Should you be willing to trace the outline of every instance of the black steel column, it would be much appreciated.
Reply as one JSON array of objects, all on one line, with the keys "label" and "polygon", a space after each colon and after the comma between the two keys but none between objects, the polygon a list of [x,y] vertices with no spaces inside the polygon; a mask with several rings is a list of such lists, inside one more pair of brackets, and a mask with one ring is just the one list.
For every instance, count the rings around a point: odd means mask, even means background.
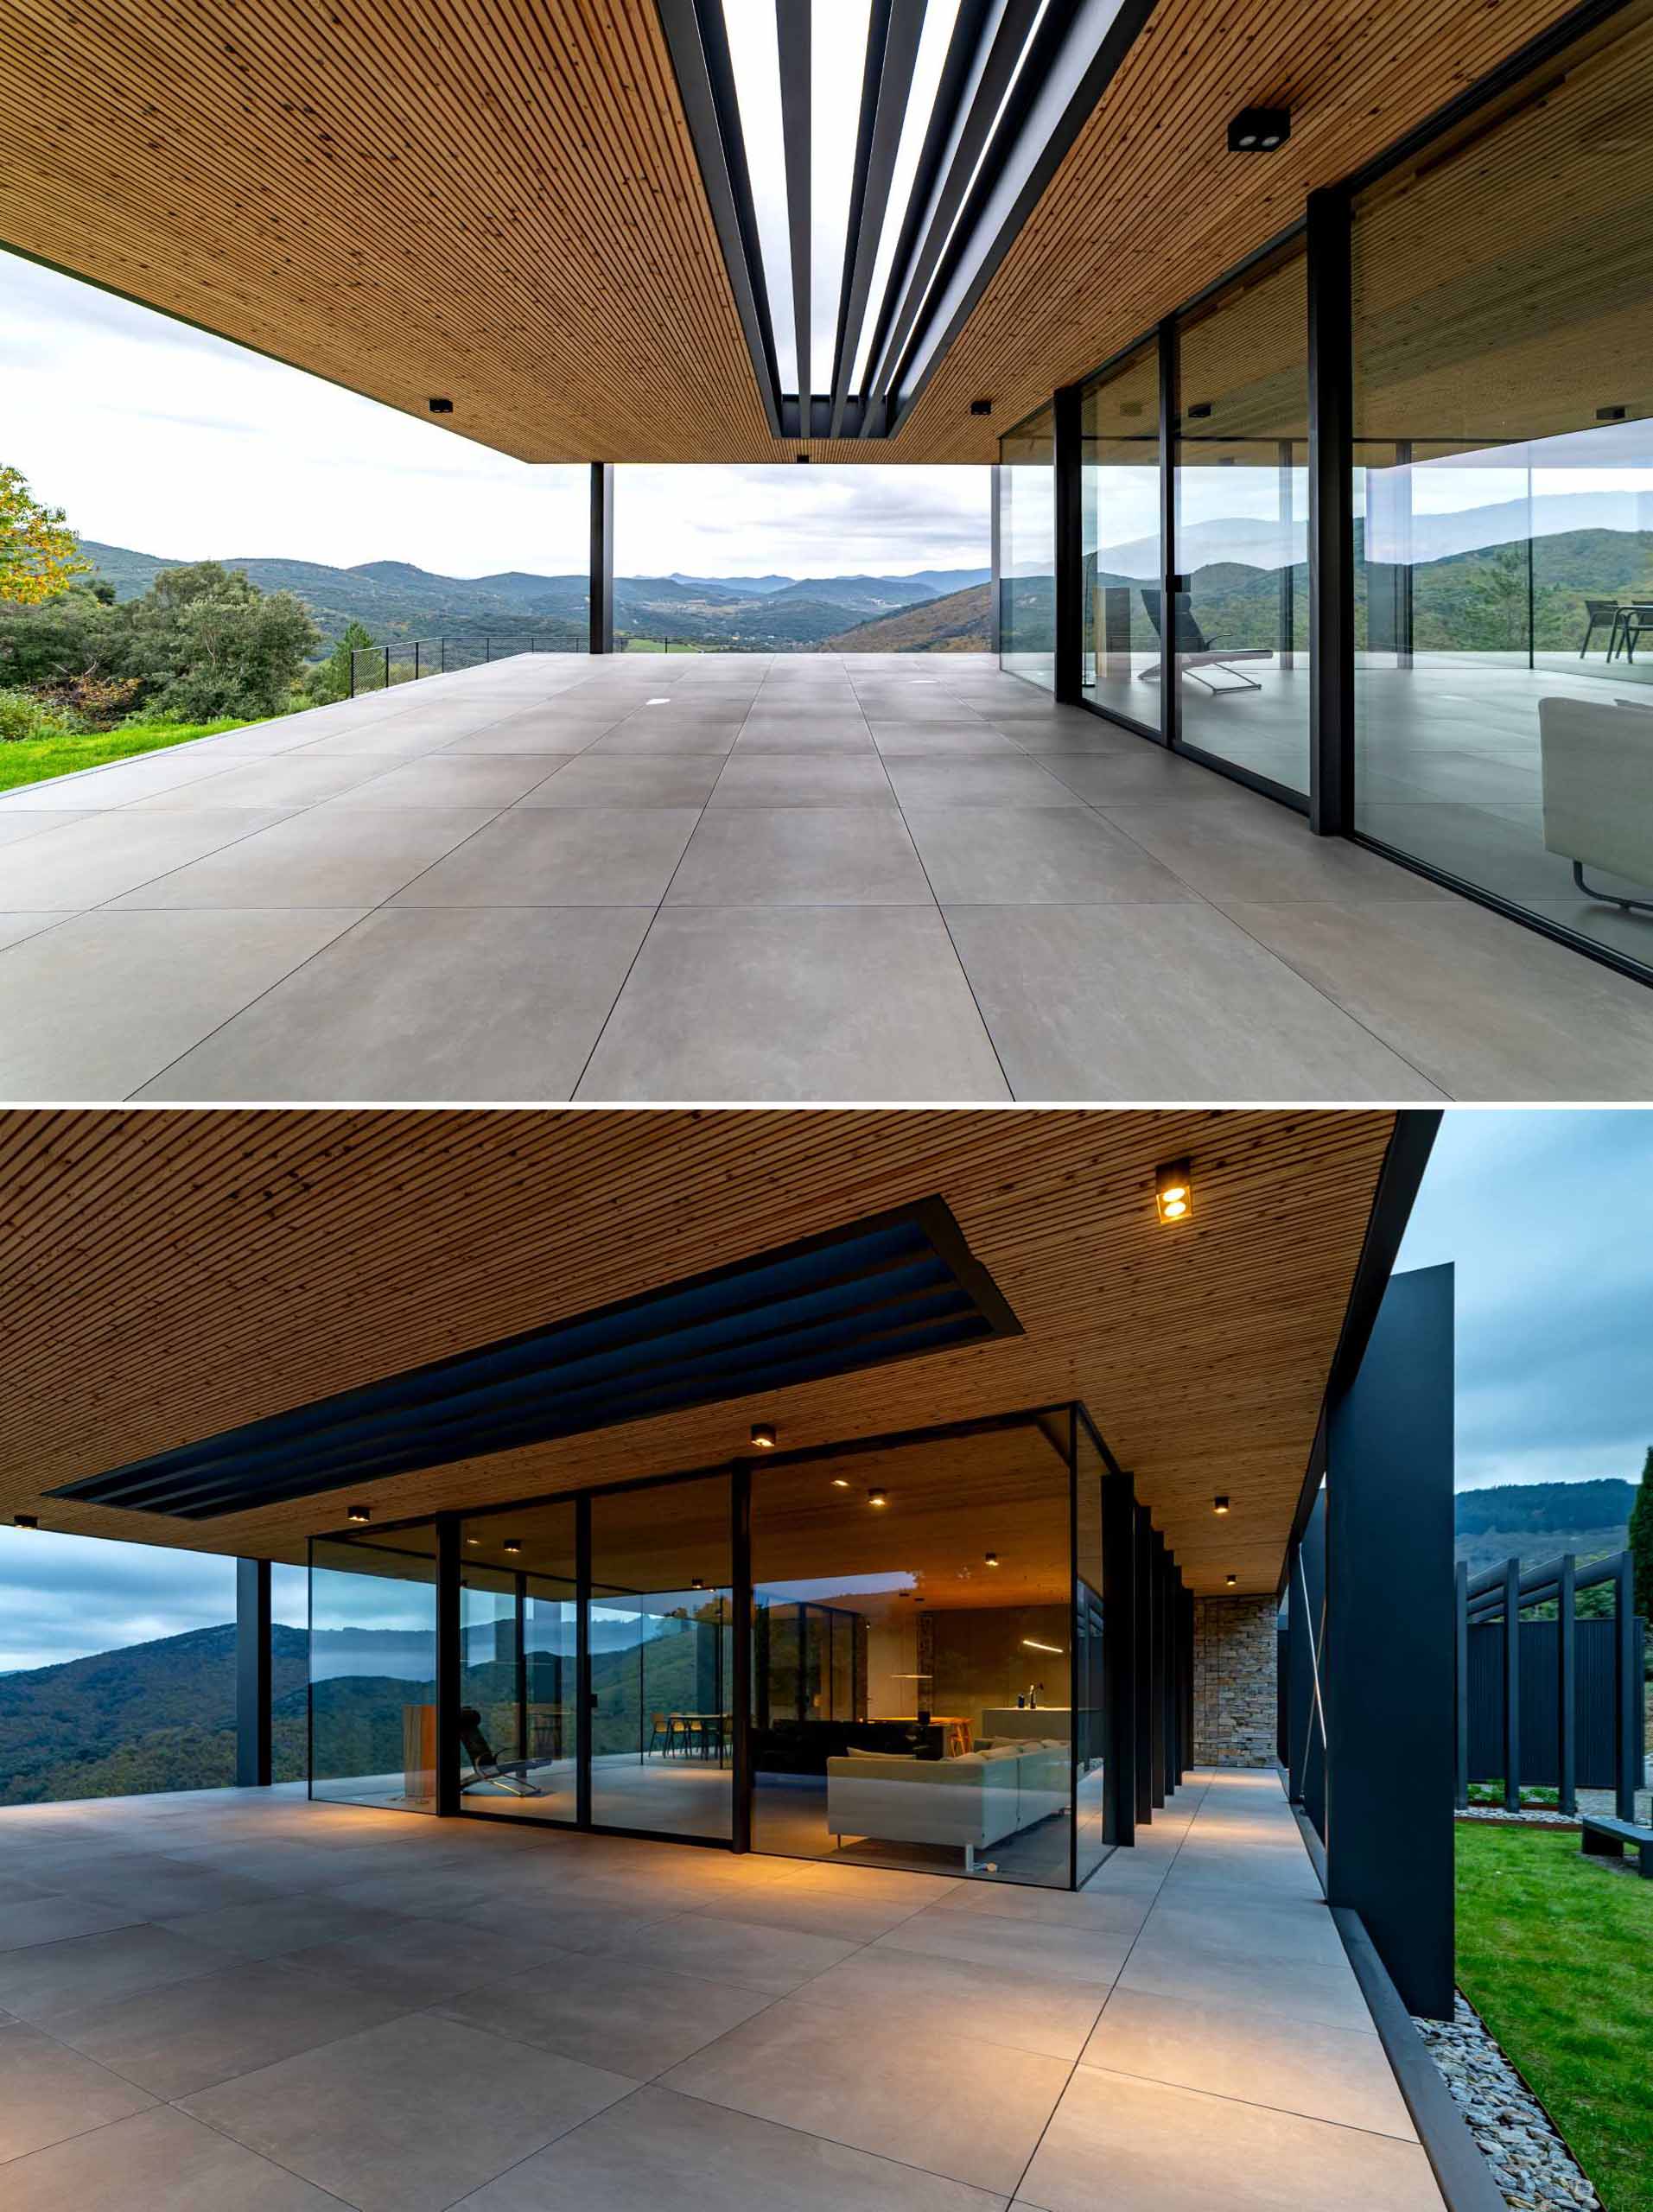
[{"label": "black steel column", "polygon": [[1084,585],[1081,391],[1077,384],[1057,390],[1053,405],[1054,492],[1054,690],[1059,702],[1078,703],[1083,691],[1083,590]]},{"label": "black steel column", "polygon": [[1001,592],[1002,588],[1002,487],[1001,466],[994,463],[989,469],[990,558],[991,572],[989,617],[989,650],[995,658],[1001,657],[1002,647]]},{"label": "black steel column", "polygon": [[1164,1744],[1164,1789],[1167,1798],[1174,1794],[1179,1781],[1179,1745],[1178,1653],[1179,1602],[1179,1580],[1173,1554],[1167,1548],[1163,1557],[1164,1598],[1161,1630],[1162,1661],[1162,1730]]},{"label": "black steel column", "polygon": [[1166,1745],[1165,1625],[1168,1583],[1166,1569],[1166,1548],[1163,1534],[1156,1530],[1151,1533],[1149,1545],[1149,1574],[1153,1595],[1150,1662],[1150,1749],[1152,1804],[1156,1810],[1164,1805],[1166,1795]]},{"label": "black steel column", "polygon": [[1576,1566],[1575,1554],[1562,1556],[1558,1580],[1557,1601],[1558,1652],[1558,1809],[1564,1814],[1576,1814]]},{"label": "black steel column", "polygon": [[575,1571],[576,1600],[575,1691],[576,1824],[583,1829],[591,1826],[592,1802],[591,1772],[593,1732],[593,1703],[589,1628],[592,1575],[592,1522],[590,1493],[582,1492],[575,1497]]},{"label": "black steel column", "polygon": [[270,1565],[266,1560],[237,1559],[237,1727],[236,1783],[238,1787],[268,1787],[272,1781]]},{"label": "black steel column", "polygon": [[1134,1844],[1136,1813],[1136,1646],[1135,1510],[1129,1476],[1105,1474],[1102,1483],[1104,1692],[1107,1702],[1103,1800],[1104,1841],[1126,1847]]},{"label": "black steel column", "polygon": [[734,1641],[731,1696],[732,1724],[732,1848],[739,1853],[751,1851],[753,1777],[751,1754],[753,1599],[751,1552],[751,1469],[746,1462],[734,1462],[730,1473]]},{"label": "black steel column", "polygon": [[1519,1811],[1522,1747],[1520,1678],[1520,1560],[1513,1556],[1504,1562],[1503,1590],[1504,1624],[1503,1653],[1504,1719],[1503,1750],[1505,1808],[1511,1811]]},{"label": "black steel column", "polygon": [[1615,1577],[1616,1781],[1616,1813],[1620,1821],[1635,1821],[1637,1791],[1642,1778],[1643,1732],[1642,1718],[1643,1682],[1634,1599],[1633,1556],[1628,1549],[1620,1555]]},{"label": "black steel column", "polygon": [[1159,326],[1157,353],[1158,375],[1160,550],[1160,673],[1161,737],[1167,747],[1178,745],[1181,733],[1180,674],[1177,643],[1180,632],[1179,614],[1187,586],[1178,568],[1176,455],[1179,416],[1179,352],[1177,323],[1169,317]]},{"label": "black steel column", "polygon": [[1326,1597],[1321,1679],[1326,1719],[1327,1901],[1356,1910],[1410,2012],[1450,2019],[1453,2006],[1453,1823],[1454,1732],[1451,1691],[1453,1656],[1453,1268],[1446,1264],[1396,1276],[1388,1286],[1357,1374],[1331,1409],[1328,1427]]},{"label": "black steel column", "polygon": [[514,1619],[513,1655],[518,1715],[518,1758],[527,1759],[534,1755],[534,1748],[529,1739],[529,1694],[526,1636],[527,1576],[522,1572],[514,1576]]},{"label": "black steel column", "polygon": [[1311,827],[1318,835],[1345,835],[1353,823],[1354,691],[1352,410],[1352,305],[1349,200],[1338,191],[1311,192],[1307,201],[1307,345],[1309,389],[1308,546],[1311,662]]},{"label": "black steel column", "polygon": [[1154,1591],[1152,1569],[1151,1523],[1148,1508],[1138,1503],[1134,1508],[1133,1577],[1135,1594],[1134,1668],[1135,1817],[1137,1823],[1151,1823],[1154,1804],[1152,1748],[1154,1731],[1153,1676]]},{"label": "black steel column", "polygon": [[611,654],[614,649],[614,465],[594,461],[590,467],[589,610],[589,652],[594,655]]},{"label": "black steel column", "polygon": [[439,1815],[456,1815],[461,1808],[458,1716],[461,1703],[461,1639],[460,1519],[456,1514],[442,1513],[436,1516],[436,1809]]},{"label": "black steel column", "polygon": [[1454,1764],[1454,1803],[1460,1808],[1468,1805],[1469,1764],[1468,1604],[1468,1571],[1466,1562],[1457,1562],[1454,1575],[1454,1711],[1455,1744]]}]

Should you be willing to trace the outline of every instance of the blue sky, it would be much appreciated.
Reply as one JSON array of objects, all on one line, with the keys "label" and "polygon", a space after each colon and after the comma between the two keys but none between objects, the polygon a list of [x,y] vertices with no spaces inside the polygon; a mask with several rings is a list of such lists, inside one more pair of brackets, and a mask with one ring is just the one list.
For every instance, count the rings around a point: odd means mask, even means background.
[{"label": "blue sky", "polygon": [[[585,567],[589,473],[582,467],[531,467],[72,279],[0,252],[0,462],[16,466],[84,537],[175,559],[282,556],[344,566],[395,558],[442,574],[473,576],[512,569],[563,575]],[[800,467],[789,460],[783,467],[621,467],[616,491],[616,570],[624,575],[895,574],[989,565],[989,472],[982,467]]]},{"label": "blue sky", "polygon": [[[1455,1262],[1458,1306],[1457,1480],[1460,1490],[1500,1482],[1637,1476],[1653,1432],[1653,1329],[1648,1325],[1653,1249],[1653,1112],[1502,1112],[1459,1109],[1447,1113],[1400,1259],[1403,1267]],[[233,1614],[233,1567],[227,1560],[0,1528],[0,1670],[41,1664],[227,1619]],[[297,1569],[277,1571],[276,1616],[302,1624],[304,1580]]]}]

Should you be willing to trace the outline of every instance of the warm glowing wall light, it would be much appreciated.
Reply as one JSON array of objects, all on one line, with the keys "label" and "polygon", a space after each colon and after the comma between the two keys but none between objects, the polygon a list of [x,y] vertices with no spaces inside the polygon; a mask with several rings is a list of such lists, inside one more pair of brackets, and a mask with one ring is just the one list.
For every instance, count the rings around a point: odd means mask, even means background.
[{"label": "warm glowing wall light", "polygon": [[773,1449],[777,1442],[777,1431],[773,1423],[754,1422],[750,1427],[750,1441],[753,1446],[761,1449]]},{"label": "warm glowing wall light", "polygon": [[1213,1499],[1213,1512],[1218,1516],[1226,1516],[1230,1511],[1230,1499],[1227,1494],[1218,1494]]},{"label": "warm glowing wall light", "polygon": [[521,1540],[515,1538],[508,1538],[504,1541],[502,1548],[506,1554],[518,1554],[522,1548]]},{"label": "warm glowing wall light", "polygon": [[849,1490],[851,1486],[849,1479],[844,1478],[834,1478],[832,1481],[832,1486],[843,1490]]},{"label": "warm glowing wall light", "polygon": [[1162,1165],[1155,1169],[1156,1208],[1160,1223],[1172,1223],[1186,1218],[1192,1211],[1192,1186],[1190,1161],[1183,1160]]},{"label": "warm glowing wall light", "polygon": [[1227,1575],[1225,1579],[1227,1586],[1231,1587],[1236,1586],[1237,1578],[1235,1574],[1230,1573]]}]

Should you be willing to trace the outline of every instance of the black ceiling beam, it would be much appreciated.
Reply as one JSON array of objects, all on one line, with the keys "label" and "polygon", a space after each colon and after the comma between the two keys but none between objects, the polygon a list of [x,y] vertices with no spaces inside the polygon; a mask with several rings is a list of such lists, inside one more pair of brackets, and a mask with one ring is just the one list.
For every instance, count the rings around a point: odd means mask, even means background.
[{"label": "black ceiling beam", "polygon": [[[926,0],[890,0],[887,29],[874,80],[871,130],[867,129],[867,84],[863,86],[862,128],[858,138],[855,185],[847,234],[845,281],[832,395],[831,436],[840,436],[874,266],[925,17]],[[869,80],[873,77],[874,48],[869,37],[868,58]]]},{"label": "black ceiling beam", "polygon": [[796,0],[775,0],[795,335],[798,359],[798,391],[805,416],[811,391],[811,130],[812,111],[811,32],[812,8]]},{"label": "black ceiling beam", "polygon": [[901,299],[875,352],[868,390],[882,389],[893,363],[900,359],[930,288],[955,221],[998,117],[1008,88],[1039,13],[1039,0],[994,0],[989,19],[978,27],[968,82],[962,89],[942,162],[925,201],[915,194],[913,205],[922,232],[915,251],[905,238],[895,262],[890,298],[900,287]]},{"label": "black ceiling beam", "polygon": [[1154,10],[1154,0],[1073,0],[1071,6],[1051,8],[1035,36],[989,163],[968,200],[912,336],[889,385],[898,396],[890,429],[893,435],[909,416],[938,364],[977,304],[1030,214]]},{"label": "black ceiling beam", "polygon": [[658,11],[763,407],[772,437],[781,435],[779,380],[772,321],[725,28],[720,0],[658,0]]}]

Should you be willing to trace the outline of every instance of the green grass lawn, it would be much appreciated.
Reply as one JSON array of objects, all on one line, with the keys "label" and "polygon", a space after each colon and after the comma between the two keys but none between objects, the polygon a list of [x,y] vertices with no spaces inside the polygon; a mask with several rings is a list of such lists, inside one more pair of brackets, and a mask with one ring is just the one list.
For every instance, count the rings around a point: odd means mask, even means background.
[{"label": "green grass lawn", "polygon": [[226,719],[194,725],[156,723],[94,734],[26,739],[0,743],[0,790],[10,789],[81,769],[100,766],[245,725],[241,720]]},{"label": "green grass lawn", "polygon": [[1460,1986],[1554,2117],[1610,2212],[1653,2212],[1653,1886],[1583,1859],[1577,1834],[1465,1824],[1457,1827],[1458,1976]]}]

